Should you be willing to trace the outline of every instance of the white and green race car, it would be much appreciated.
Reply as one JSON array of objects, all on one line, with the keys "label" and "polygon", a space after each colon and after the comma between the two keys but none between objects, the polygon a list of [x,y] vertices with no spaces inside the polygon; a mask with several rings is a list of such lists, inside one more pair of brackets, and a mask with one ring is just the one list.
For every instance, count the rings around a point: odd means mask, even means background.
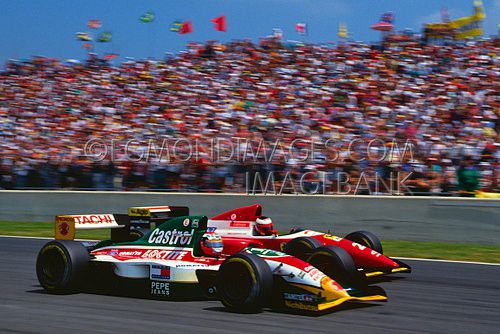
[{"label": "white and green race car", "polygon": [[[269,249],[246,247],[236,254],[223,254],[222,240],[213,228],[207,228],[207,216],[181,216],[163,220],[144,234],[137,230],[136,240],[131,240],[131,215],[96,214],[56,216],[56,240],[48,242],[39,252],[36,264],[38,280],[45,290],[52,293],[73,293],[83,291],[176,300],[207,298],[219,299],[226,308],[242,312],[258,311],[264,308],[292,308],[310,311],[323,311],[348,301],[386,301],[387,297],[380,287],[361,286],[345,281],[336,281],[308,263],[290,255]],[[112,239],[97,242],[79,242],[74,240],[75,230],[87,228],[113,228]]]}]

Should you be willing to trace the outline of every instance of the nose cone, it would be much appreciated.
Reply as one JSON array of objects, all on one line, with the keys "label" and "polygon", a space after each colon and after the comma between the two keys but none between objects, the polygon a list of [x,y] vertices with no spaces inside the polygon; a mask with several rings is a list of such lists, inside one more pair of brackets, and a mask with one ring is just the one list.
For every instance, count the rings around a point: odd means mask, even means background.
[{"label": "nose cone", "polygon": [[326,276],[321,279],[321,286],[323,290],[323,296],[328,300],[335,300],[341,298],[349,297],[349,294],[345,291],[343,287],[339,285],[336,281],[327,276]]},{"label": "nose cone", "polygon": [[365,246],[359,244],[343,238],[339,244],[343,248],[351,255],[355,263],[358,267],[379,268],[396,268],[400,266],[394,261],[382,254]]}]

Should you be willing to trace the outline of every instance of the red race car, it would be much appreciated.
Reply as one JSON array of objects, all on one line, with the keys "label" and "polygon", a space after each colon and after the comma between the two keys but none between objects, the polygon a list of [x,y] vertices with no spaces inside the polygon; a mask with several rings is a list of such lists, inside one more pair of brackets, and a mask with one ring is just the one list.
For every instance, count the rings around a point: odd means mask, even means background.
[{"label": "red race car", "polygon": [[215,216],[208,220],[208,226],[216,228],[218,234],[222,236],[224,244],[224,254],[234,254],[247,247],[251,246],[282,251],[308,262],[327,274],[334,277],[339,275],[351,275],[350,280],[355,279],[365,280],[371,277],[394,273],[412,272],[410,266],[398,260],[383,255],[383,249],[380,241],[374,234],[364,231],[359,231],[348,234],[344,238],[324,233],[306,229],[294,229],[288,234],[278,235],[273,226],[271,219],[262,215],[262,207],[258,204],[231,210]]}]

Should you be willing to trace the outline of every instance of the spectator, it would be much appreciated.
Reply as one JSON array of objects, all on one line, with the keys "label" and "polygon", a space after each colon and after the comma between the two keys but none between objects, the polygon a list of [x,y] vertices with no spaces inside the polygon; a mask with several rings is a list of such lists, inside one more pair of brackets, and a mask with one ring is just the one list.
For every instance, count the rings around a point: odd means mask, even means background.
[{"label": "spectator", "polygon": [[[145,189],[149,188],[200,191],[245,191],[247,172],[252,183],[256,173],[273,173],[282,178],[289,172],[295,176],[308,171],[329,172],[333,192],[339,191],[336,180],[344,181],[347,172],[352,182],[366,174],[373,185],[379,175],[390,186],[392,173],[413,173],[410,183],[415,190],[437,193],[455,191],[469,192],[480,189],[491,192],[498,187],[499,149],[498,47],[495,41],[479,41],[439,46],[410,43],[395,46],[385,45],[383,49],[356,42],[337,46],[284,44],[272,39],[263,39],[258,45],[248,41],[234,41],[224,45],[212,41],[205,46],[195,43],[189,44],[187,50],[162,61],[126,61],[114,68],[94,55],[86,64],[66,64],[54,59],[38,57],[28,61],[9,61],[0,77],[0,188],[48,187],[106,189]],[[211,159],[211,142],[217,139],[232,141],[241,137],[257,143],[263,139],[269,145],[279,139],[283,144],[283,150],[276,150],[273,162],[260,155],[246,151],[247,160],[233,158],[225,161]],[[177,147],[179,154],[155,163],[146,151],[149,139],[180,139],[198,143],[199,156],[184,160],[188,148]],[[402,146],[407,141],[412,144],[413,161],[369,160],[361,153],[367,151],[366,143],[374,139]],[[289,152],[298,157],[304,148],[290,144],[297,139],[309,139],[319,143],[332,139],[334,144],[316,162],[287,159]],[[110,146],[116,140],[113,155],[98,163],[84,154],[84,148],[90,139],[98,139]],[[364,143],[349,153],[350,143],[357,140]],[[372,149],[369,154],[383,154],[383,149]],[[126,144],[130,140],[140,144],[133,148]],[[222,156],[227,156],[228,148],[221,150]],[[238,146],[252,149],[251,144]],[[123,153],[126,145],[131,152]]]}]

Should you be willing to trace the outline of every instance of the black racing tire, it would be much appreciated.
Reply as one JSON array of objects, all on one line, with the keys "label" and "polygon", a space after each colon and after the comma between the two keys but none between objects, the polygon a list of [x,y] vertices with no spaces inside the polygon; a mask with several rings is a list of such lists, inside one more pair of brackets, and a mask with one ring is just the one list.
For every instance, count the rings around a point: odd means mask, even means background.
[{"label": "black racing tire", "polygon": [[141,238],[150,232],[150,229],[139,227],[140,228],[135,228],[130,230],[129,235],[129,241],[135,241]]},{"label": "black racing tire", "polygon": [[351,233],[344,237],[344,238],[362,245],[370,248],[378,252],[379,253],[383,254],[383,248],[381,243],[378,237],[372,233],[367,231],[356,231]]},{"label": "black racing tire", "polygon": [[316,239],[309,237],[300,237],[292,240],[285,245],[283,251],[288,254],[298,258],[304,261],[306,261],[316,248],[321,247],[322,243]]},{"label": "black racing tire", "polygon": [[90,257],[88,250],[80,243],[72,240],[55,240],[44,245],[39,252],[36,263],[36,271],[39,282],[46,291],[57,294],[64,294],[76,292],[80,289],[85,276],[88,272]]},{"label": "black racing tire", "polygon": [[352,287],[356,288],[365,287],[367,284],[365,276],[360,272],[358,271],[352,258],[349,253],[342,248],[335,246],[323,246],[316,249],[307,260],[307,262],[314,266],[325,274],[345,287]]},{"label": "black racing tire", "polygon": [[220,267],[216,279],[216,289],[223,305],[231,311],[246,313],[256,313],[261,311],[263,307],[269,306],[273,283],[273,276],[271,270],[265,260],[256,255],[247,253],[239,253],[230,257],[223,262]]}]

